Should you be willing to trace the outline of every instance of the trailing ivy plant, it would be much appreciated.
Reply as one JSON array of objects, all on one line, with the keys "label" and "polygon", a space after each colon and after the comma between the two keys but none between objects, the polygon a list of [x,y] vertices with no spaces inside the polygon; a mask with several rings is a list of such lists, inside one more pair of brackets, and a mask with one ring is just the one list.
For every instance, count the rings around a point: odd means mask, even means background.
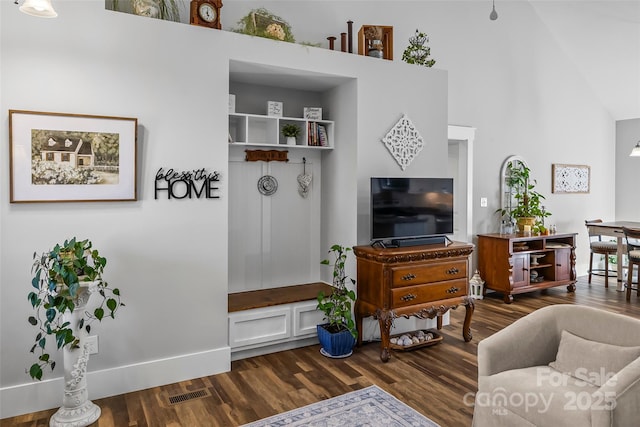
[{"label": "trailing ivy plant", "polygon": [[353,286],[357,282],[345,274],[345,264],[347,259],[347,255],[351,248],[335,244],[330,248],[329,253],[333,255],[334,261],[332,265],[329,259],[322,260],[320,264],[333,266],[333,288],[331,294],[326,295],[321,290],[317,297],[318,302],[317,308],[325,314],[325,318],[328,322],[327,329],[331,332],[339,332],[343,330],[348,330],[355,339],[357,339],[357,329],[353,318],[352,309],[352,305],[356,300],[356,296],[355,292],[347,287],[347,283],[349,280]]},{"label": "trailing ivy plant", "polygon": [[[32,378],[41,380],[44,367],[49,366],[53,370],[56,364],[46,349],[48,337],[54,337],[58,350],[66,347],[79,349],[79,338],[74,334],[84,328],[88,334],[91,330],[91,323],[95,320],[101,321],[106,317],[115,318],[115,313],[126,304],[121,302],[119,289],[110,287],[101,277],[108,261],[93,248],[90,240],[78,240],[74,237],[61,245],[57,244],[52,250],[41,254],[34,253],[34,262],[32,268],[33,277],[31,283],[34,289],[28,295],[28,299],[36,313],[28,317],[28,322],[38,329],[35,340],[30,352],[39,354],[37,363],[32,364],[28,372]],[[71,313],[75,309],[84,286],[88,286],[90,282],[95,282],[96,290],[101,299],[100,304],[91,312],[85,311],[81,317],[78,325],[73,325],[63,316],[67,311]]]}]

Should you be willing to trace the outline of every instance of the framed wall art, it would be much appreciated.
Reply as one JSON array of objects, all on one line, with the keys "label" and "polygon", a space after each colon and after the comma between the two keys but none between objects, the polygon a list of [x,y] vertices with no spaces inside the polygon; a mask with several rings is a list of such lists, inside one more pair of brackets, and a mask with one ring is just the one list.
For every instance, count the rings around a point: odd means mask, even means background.
[{"label": "framed wall art", "polygon": [[137,201],[136,182],[136,162],[137,118],[129,118],[15,110],[9,110],[10,203],[44,202],[128,201]]},{"label": "framed wall art", "polygon": [[552,193],[590,193],[590,166],[584,165],[552,164]]}]

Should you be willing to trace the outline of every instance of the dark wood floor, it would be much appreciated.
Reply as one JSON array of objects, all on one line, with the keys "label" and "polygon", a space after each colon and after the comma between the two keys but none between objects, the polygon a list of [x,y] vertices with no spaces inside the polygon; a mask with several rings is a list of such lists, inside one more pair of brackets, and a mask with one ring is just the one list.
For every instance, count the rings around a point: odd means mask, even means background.
[{"label": "dark wood floor", "polygon": [[[564,303],[587,305],[640,318],[640,300],[634,292],[630,303],[626,302],[624,293],[615,291],[615,284],[606,290],[601,279],[595,277],[591,286],[587,284],[585,278],[579,278],[576,294],[567,294],[565,286],[516,296],[513,304],[507,306],[496,293],[477,303],[472,325],[473,340],[466,344],[461,337],[461,327],[464,316],[464,308],[452,312],[451,324],[443,328],[444,341],[436,346],[405,352],[394,352],[390,361],[384,364],[379,360],[379,343],[364,344],[350,358],[338,360],[321,357],[318,345],[233,362],[231,372],[94,401],[102,408],[102,416],[94,427],[146,426],[163,427],[236,426],[375,384],[443,426],[470,426],[472,417],[472,408],[464,402],[473,401],[469,394],[476,391],[477,383],[476,349],[479,341],[510,324],[515,320],[543,306]],[[55,410],[50,410],[1,420],[2,427],[48,426],[48,419]],[[169,404],[169,397],[201,389],[206,396],[175,404]]]}]

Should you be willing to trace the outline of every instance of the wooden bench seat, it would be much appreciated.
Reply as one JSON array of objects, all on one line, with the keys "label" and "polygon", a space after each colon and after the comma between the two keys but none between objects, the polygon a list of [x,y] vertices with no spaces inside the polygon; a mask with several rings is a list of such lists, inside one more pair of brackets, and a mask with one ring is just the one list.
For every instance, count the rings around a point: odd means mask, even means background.
[{"label": "wooden bench seat", "polygon": [[228,294],[228,313],[254,309],[316,299],[319,292],[322,291],[326,294],[330,292],[332,287],[326,283],[322,282],[317,282],[313,283],[303,284],[283,287],[265,289],[241,292]]}]

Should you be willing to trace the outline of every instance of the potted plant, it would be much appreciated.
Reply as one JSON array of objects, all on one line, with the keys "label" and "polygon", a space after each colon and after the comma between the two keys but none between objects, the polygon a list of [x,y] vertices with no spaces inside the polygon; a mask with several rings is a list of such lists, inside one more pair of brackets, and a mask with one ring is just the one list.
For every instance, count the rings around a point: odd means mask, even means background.
[{"label": "potted plant", "polygon": [[345,272],[345,265],[350,248],[335,244],[331,247],[329,251],[333,258],[333,265],[329,259],[322,260],[320,264],[333,266],[333,288],[330,295],[326,295],[321,291],[317,297],[318,302],[317,309],[323,312],[327,323],[317,325],[317,331],[322,354],[329,357],[344,357],[351,354],[357,338],[357,331],[352,312],[352,306],[356,299],[355,291],[347,287],[347,283],[356,284],[355,280],[347,276]]},{"label": "potted plant", "polygon": [[[101,321],[106,317],[114,318],[117,311],[125,305],[121,302],[119,289],[110,287],[102,278],[107,261],[92,245],[91,240],[78,240],[74,237],[39,255],[34,253],[32,288],[27,297],[36,313],[28,317],[28,322],[37,328],[35,342],[31,348],[30,353],[38,353],[38,361],[32,364],[28,372],[33,379],[41,380],[44,367],[48,366],[53,370],[56,364],[47,350],[48,337],[54,338],[57,349],[62,349],[64,354],[65,387],[62,407],[53,415],[51,425],[89,425],[100,417],[100,408],[87,399],[86,382],[86,369],[90,350],[85,338],[91,330],[91,323],[96,320]],[[91,311],[86,310],[87,302],[93,293],[99,294],[99,304]]]},{"label": "potted plant", "polygon": [[544,218],[552,214],[540,203],[546,198],[535,190],[536,182],[530,178],[530,168],[520,162],[516,167],[512,162],[507,167],[507,185],[510,190],[512,195],[516,202],[515,206],[508,208],[503,208],[496,210],[503,216],[508,215],[511,219],[516,221],[519,231],[523,231],[525,226],[529,226],[532,232],[546,232],[544,225]]},{"label": "potted plant", "polygon": [[425,44],[429,42],[428,36],[424,33],[416,29],[415,35],[409,38],[409,44],[403,53],[402,60],[407,63],[412,64],[421,65],[427,67],[432,67],[436,61],[429,58],[430,54],[430,48]]},{"label": "potted plant", "polygon": [[282,126],[281,133],[286,137],[287,141],[287,145],[296,145],[296,139],[298,135],[299,135],[301,131],[299,127],[295,124],[287,123]]},{"label": "potted plant", "polygon": [[232,31],[244,34],[255,36],[268,38],[276,40],[295,43],[295,39],[290,26],[285,20],[278,16],[273,14],[264,8],[258,8],[250,11],[241,19],[238,22],[239,27],[232,29]]}]

